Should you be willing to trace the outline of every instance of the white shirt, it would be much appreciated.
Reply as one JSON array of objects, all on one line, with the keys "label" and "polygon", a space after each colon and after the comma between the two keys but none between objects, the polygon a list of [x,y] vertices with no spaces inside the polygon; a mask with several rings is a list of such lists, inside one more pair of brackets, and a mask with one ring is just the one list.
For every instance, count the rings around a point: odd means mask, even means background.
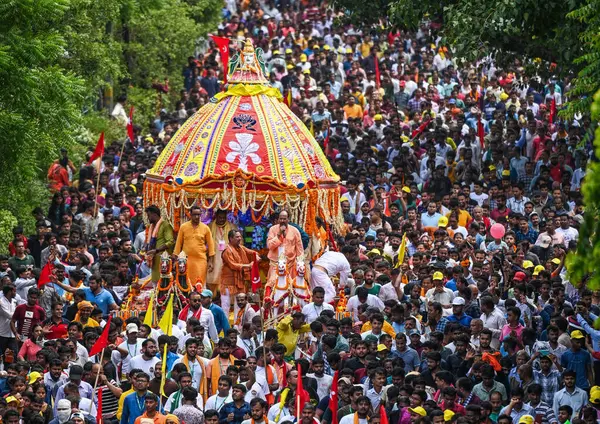
[{"label": "white shirt", "polygon": [[488,316],[484,313],[481,314],[480,318],[483,322],[483,327],[491,330],[492,334],[492,340],[490,346],[496,349],[500,347],[499,339],[502,329],[507,323],[506,319],[504,315],[498,308],[494,308],[494,309]]},{"label": "white shirt", "polygon": [[15,338],[15,336],[12,331],[10,327],[10,323],[17,305],[17,301],[14,297],[10,302],[6,297],[2,296],[0,299],[0,337]]},{"label": "white shirt", "polygon": [[256,346],[253,339],[242,339],[240,335],[238,335],[237,338],[237,346],[241,348],[245,351],[246,355],[246,357],[253,356],[256,348]]},{"label": "white shirt", "polygon": [[[270,421],[277,422],[283,422],[282,418],[290,415],[290,411],[287,407],[283,407],[283,409],[280,408],[280,403],[276,403],[272,406],[271,406],[268,412],[267,416]],[[275,421],[277,417],[278,413],[279,415],[279,420]]]},{"label": "white shirt", "polygon": [[111,360],[117,367],[122,364],[121,375],[127,375],[131,369],[130,365],[131,359],[140,354],[142,347],[143,340],[138,338],[135,344],[129,344],[126,340],[117,347],[128,351],[129,353],[127,356],[123,357],[119,351],[115,349],[112,353]]},{"label": "white shirt", "polygon": [[27,298],[27,294],[30,288],[34,287],[37,283],[35,278],[18,278],[14,281],[14,285],[15,285],[17,290],[17,294],[22,298],[26,299]]},{"label": "white shirt", "polygon": [[329,375],[325,374],[321,377],[316,376],[313,372],[306,375],[313,378],[317,381],[317,393],[320,400],[328,396],[329,396],[330,391],[333,379],[333,377]]},{"label": "white shirt", "polygon": [[555,229],[555,232],[564,236],[564,247],[568,247],[570,241],[573,240],[577,241],[579,237],[579,235],[578,230],[572,227],[566,228],[568,229],[564,229],[561,227]]},{"label": "white shirt", "polygon": [[316,266],[320,266],[327,270],[328,275],[331,276],[339,274],[340,276],[340,283],[341,287],[345,287],[350,273],[351,273],[351,268],[349,263],[344,254],[339,252],[327,251],[313,264]]},{"label": "white shirt", "polygon": [[[347,304],[347,311],[353,314],[353,319],[358,319],[358,308],[361,303],[358,298],[355,294],[354,296],[350,297]],[[383,302],[377,297],[371,294],[368,294],[367,300],[365,303],[369,306],[378,308],[381,312],[385,306]]]},{"label": "white shirt", "polygon": [[316,320],[320,316],[321,312],[325,310],[329,310],[334,311],[333,305],[326,303],[321,304],[323,305],[316,306],[313,301],[302,308],[302,312],[306,318],[306,322],[312,322]]},{"label": "white shirt", "polygon": [[[169,396],[164,406],[165,413],[171,413],[171,411],[174,411],[182,405],[183,400],[183,396],[181,395],[181,391],[176,391]],[[203,398],[200,394],[197,398],[197,405],[200,411],[204,411]]]},{"label": "white shirt", "polygon": [[[354,424],[354,415],[353,413],[342,417],[342,418],[339,422],[339,424]],[[359,418],[358,423],[359,424],[366,424],[368,423],[367,419],[363,419]]]},{"label": "white shirt", "polygon": [[[205,328],[205,332],[209,335],[210,339],[214,341],[218,341],[218,335],[215,324],[214,317],[212,313],[209,309],[202,307],[199,320],[200,324]],[[180,329],[184,329],[186,326],[186,322],[182,320],[178,320],[178,324],[177,325]],[[190,308],[186,321],[193,316],[193,312]],[[183,337],[183,332],[180,336]],[[172,334],[176,336],[176,334]]]},{"label": "white shirt", "polygon": [[218,393],[208,398],[204,409],[205,411],[208,410],[213,409],[219,411],[221,410],[224,405],[233,401],[231,394],[230,394],[226,397],[222,397],[218,396]]},{"label": "white shirt", "polygon": [[[200,387],[200,385],[202,378],[202,364],[195,359],[194,361],[190,360],[188,361],[189,365],[189,371],[192,376],[192,387],[196,388]],[[173,366],[179,363],[182,363],[185,356],[182,356],[176,360],[173,364]]]},{"label": "white shirt", "polygon": [[[258,397],[266,401],[266,395],[261,385],[257,382],[255,382],[252,386],[247,392],[245,396],[245,401],[249,403],[252,399]],[[244,384],[246,383],[241,383]]]},{"label": "white shirt", "polygon": [[443,293],[435,292],[435,288],[430,289],[426,293],[426,298],[428,302],[438,302],[443,305],[450,305],[455,296],[453,291],[443,286]]},{"label": "white shirt", "polygon": [[142,354],[133,357],[130,361],[130,369],[135,369],[137,368],[142,370],[148,375],[152,378],[154,375],[154,370],[156,365],[160,360],[159,358],[153,357],[149,360],[145,360]]}]

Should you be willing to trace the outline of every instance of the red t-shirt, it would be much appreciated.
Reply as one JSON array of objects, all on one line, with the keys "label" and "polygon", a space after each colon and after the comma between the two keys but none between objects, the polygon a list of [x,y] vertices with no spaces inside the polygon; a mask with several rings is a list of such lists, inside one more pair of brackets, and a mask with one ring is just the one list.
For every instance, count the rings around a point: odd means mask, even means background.
[{"label": "red t-shirt", "polygon": [[38,305],[30,306],[23,304],[16,307],[13,317],[16,322],[17,331],[22,335],[28,338],[34,325],[41,324],[46,319],[46,315],[44,309]]}]

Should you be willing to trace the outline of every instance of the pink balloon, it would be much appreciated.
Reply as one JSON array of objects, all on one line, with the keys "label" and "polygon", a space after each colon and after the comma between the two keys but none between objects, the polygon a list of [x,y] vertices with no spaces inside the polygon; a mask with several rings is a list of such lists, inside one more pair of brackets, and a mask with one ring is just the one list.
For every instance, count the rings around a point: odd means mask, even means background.
[{"label": "pink balloon", "polygon": [[496,223],[491,226],[490,231],[491,236],[495,239],[502,239],[505,233],[505,228],[502,224],[498,223]]}]

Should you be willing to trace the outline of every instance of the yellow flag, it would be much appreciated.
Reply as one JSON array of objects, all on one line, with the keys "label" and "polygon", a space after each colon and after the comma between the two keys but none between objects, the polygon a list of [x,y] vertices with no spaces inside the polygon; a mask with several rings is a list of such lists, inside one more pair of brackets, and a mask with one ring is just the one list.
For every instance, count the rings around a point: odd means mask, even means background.
[{"label": "yellow flag", "polygon": [[159,323],[160,328],[165,335],[172,336],[173,318],[173,294],[171,294],[164,313]]},{"label": "yellow flag", "polygon": [[149,326],[150,328],[154,328],[154,318],[153,314],[154,310],[154,293],[152,293],[151,296],[145,316],[144,320],[144,324]]},{"label": "yellow flag", "polygon": [[407,241],[406,234],[404,234],[399,248],[399,252],[397,258],[397,263],[395,267],[396,268],[400,268],[400,267],[404,261],[405,254]]},{"label": "yellow flag", "polygon": [[310,132],[313,137],[314,137],[315,133],[314,128],[314,122],[311,118],[310,127]]},{"label": "yellow flag", "polygon": [[167,370],[167,361],[168,349],[169,343],[166,343],[164,347],[164,351],[162,354],[162,370],[161,368],[162,373],[161,378],[160,391],[161,395],[167,397],[166,393],[164,392],[164,388],[166,380]]}]

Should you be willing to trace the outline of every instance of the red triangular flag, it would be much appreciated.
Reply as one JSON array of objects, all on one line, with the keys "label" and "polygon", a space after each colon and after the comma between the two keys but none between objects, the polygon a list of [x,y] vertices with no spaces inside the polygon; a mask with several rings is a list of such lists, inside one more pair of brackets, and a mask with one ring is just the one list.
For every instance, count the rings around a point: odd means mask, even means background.
[{"label": "red triangular flag", "polygon": [[229,46],[230,42],[229,38],[210,35],[210,36],[217,46],[219,51],[224,70],[224,83],[227,83],[228,72],[229,52]]},{"label": "red triangular flag", "polygon": [[310,401],[310,397],[307,391],[303,389],[302,374],[300,363],[298,363],[297,366],[298,375],[297,384],[296,397],[297,417],[301,416],[302,410],[304,407],[304,405]]},{"label": "red triangular flag", "polygon": [[424,131],[431,121],[431,119],[428,119],[428,120],[421,124],[418,128],[413,131],[411,135],[411,139],[414,139]]},{"label": "red triangular flag", "polygon": [[380,403],[380,424],[389,424],[389,420],[384,406],[383,403]]},{"label": "red triangular flag", "polygon": [[331,412],[331,424],[338,424],[338,419],[337,414],[339,405],[338,396],[338,385],[339,371],[336,370],[334,374],[332,384],[330,389],[331,393],[330,392],[329,408]]},{"label": "red triangular flag", "polygon": [[255,255],[255,258],[252,265],[251,272],[251,288],[253,293],[257,293],[261,286],[261,281],[258,263],[258,259]]},{"label": "red triangular flag", "polygon": [[50,277],[54,268],[53,262],[49,261],[48,261],[44,267],[42,269],[39,276],[38,283],[38,288],[40,288],[51,281]]},{"label": "red triangular flag", "polygon": [[135,137],[133,127],[133,122],[132,118],[133,116],[134,109],[133,105],[130,109],[128,122],[127,123],[127,133],[129,138],[132,145],[135,145]]},{"label": "red triangular flag", "polygon": [[102,416],[103,391],[102,387],[101,386],[98,390],[97,397],[98,398],[97,405],[97,418],[96,420],[97,424],[101,424],[103,423]]},{"label": "red triangular flag", "polygon": [[381,82],[379,66],[379,62],[376,53],[374,57],[375,67],[376,86],[378,89],[381,85]]},{"label": "red triangular flag", "polygon": [[477,123],[477,133],[480,143],[481,147],[484,148],[485,144],[484,139],[485,135],[484,126],[480,118]]},{"label": "red triangular flag", "polygon": [[94,151],[88,162],[88,166],[89,165],[95,160],[102,157],[104,152],[104,132],[101,133]]},{"label": "red triangular flag", "polygon": [[102,352],[102,350],[109,346],[108,336],[110,324],[112,319],[112,315],[109,315],[107,322],[101,335],[92,347],[89,353],[90,357]]}]

